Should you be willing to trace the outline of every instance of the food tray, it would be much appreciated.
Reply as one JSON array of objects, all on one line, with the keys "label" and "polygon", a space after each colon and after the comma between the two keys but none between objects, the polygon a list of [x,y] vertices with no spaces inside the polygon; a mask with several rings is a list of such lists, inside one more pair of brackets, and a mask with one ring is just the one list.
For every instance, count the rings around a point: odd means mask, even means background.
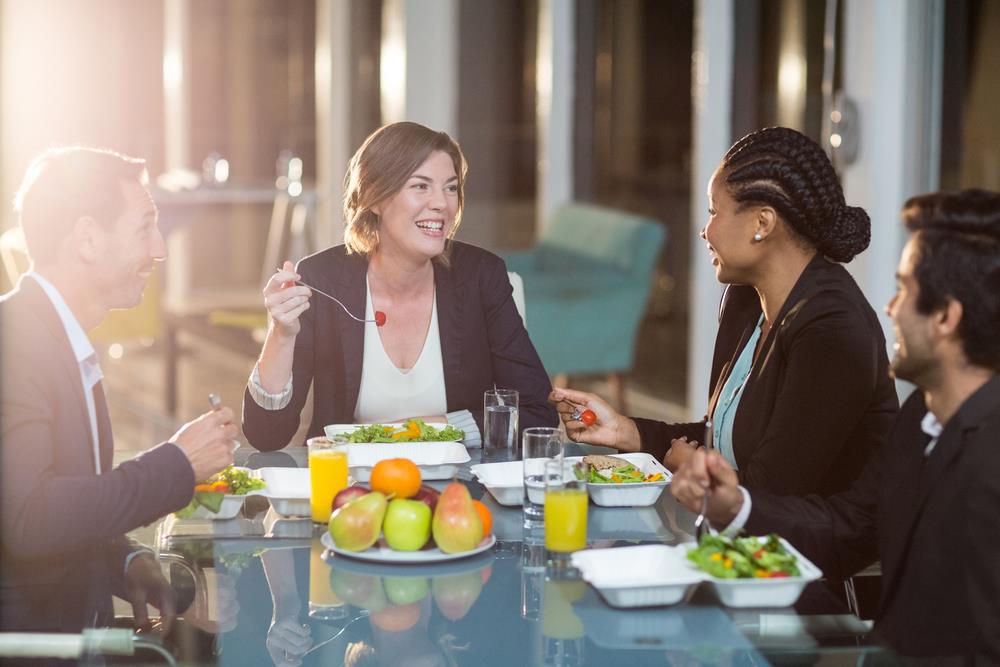
[{"label": "food tray", "polygon": [[310,495],[310,481],[308,468],[276,467],[267,467],[258,469],[258,473],[267,485],[263,492],[268,498],[275,512],[285,517],[311,516]]},{"label": "food tray", "polygon": [[[664,490],[670,483],[673,474],[648,453],[633,453],[623,454],[619,453],[612,456],[625,460],[634,465],[645,474],[662,473],[664,477],[663,481],[651,482],[609,484],[588,483],[588,492],[594,503],[604,507],[640,507],[654,505]],[[584,457],[566,457],[567,466],[576,465]]]},{"label": "food tray", "polygon": [[[363,426],[370,426],[373,424],[332,424],[324,427],[324,432],[327,438],[332,438],[337,435],[349,433]],[[425,422],[427,426],[442,429],[449,424],[446,422]],[[403,427],[405,423],[399,422],[386,422],[381,425],[386,426]],[[353,444],[406,444],[404,443],[350,443]],[[461,440],[455,441],[439,441],[442,442],[456,442]],[[430,444],[425,442],[420,444]]]},{"label": "food tray", "polygon": [[[710,583],[719,599],[727,606],[740,608],[751,607],[784,607],[793,605],[798,599],[807,584],[822,577],[822,571],[793,547],[783,538],[779,538],[783,546],[796,557],[801,576],[767,579],[723,579],[714,577],[704,572],[704,579]],[[686,560],[686,552],[696,547],[694,543],[682,545],[684,552],[684,561],[691,568],[700,573],[694,564]]]},{"label": "food tray", "polygon": [[471,472],[496,500],[499,504],[507,506],[519,506],[523,504],[523,461],[509,461],[496,463],[477,464],[470,467]]},{"label": "food tray", "polygon": [[707,578],[703,573],[686,565],[686,551],[679,548],[662,545],[643,545],[641,546],[582,550],[571,555],[572,564],[581,571],[582,577],[597,589],[611,606],[626,608],[676,604],[682,600],[691,588]]},{"label": "food tray", "polygon": [[[183,519],[177,519],[182,521],[193,520],[226,520],[235,518],[239,513],[242,508],[245,499],[250,496],[259,495],[266,495],[266,488],[240,495],[234,494],[225,494],[218,512],[213,512],[203,506],[199,506],[192,515]],[[236,466],[235,469],[244,471],[251,477],[260,477],[257,471],[248,468]]]},{"label": "food tray", "polygon": [[348,452],[348,465],[353,478],[360,482],[369,482],[373,466],[381,460],[395,458],[404,458],[412,460],[420,468],[422,480],[446,480],[456,476],[461,465],[471,460],[469,453],[460,441],[447,442],[375,443],[363,443],[344,445]]}]

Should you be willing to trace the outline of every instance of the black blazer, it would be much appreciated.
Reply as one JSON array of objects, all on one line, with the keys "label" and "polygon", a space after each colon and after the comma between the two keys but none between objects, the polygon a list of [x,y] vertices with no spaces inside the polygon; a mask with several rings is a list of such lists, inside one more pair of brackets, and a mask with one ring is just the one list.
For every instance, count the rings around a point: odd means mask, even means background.
[{"label": "black blazer", "polygon": [[90,426],[78,365],[62,324],[52,304],[36,281],[24,277],[13,291],[0,297],[3,375],[0,384],[0,438],[2,489],[0,533],[0,621],[4,629],[78,630],[111,611],[111,594],[123,595],[124,558],[134,547],[123,535],[187,504],[191,499],[195,482],[192,469],[183,453],[174,445],[161,445],[112,469],[113,437],[106,407],[97,403],[102,474],[96,475]]},{"label": "black blazer", "polygon": [[[448,412],[469,409],[483,431],[483,393],[494,386],[519,390],[519,428],[558,425],[558,416],[546,399],[552,387],[513,302],[511,285],[503,261],[492,253],[457,241],[451,245],[450,267],[434,262],[434,276]],[[348,317],[339,306],[325,299],[315,299],[301,317],[301,328],[295,343],[293,367],[293,394],[290,402],[283,410],[266,410],[257,405],[247,390],[243,403],[243,427],[247,440],[259,450],[268,451],[285,447],[298,429],[301,411],[312,384],[314,392],[314,410],[307,437],[320,436],[328,423],[352,423],[361,381],[365,325]],[[296,268],[303,281],[340,298],[353,313],[365,312],[367,260],[363,256],[347,254],[344,246],[334,246],[302,260]]]},{"label": "black blazer", "polygon": [[[847,488],[860,473],[870,454],[882,444],[898,411],[898,399],[888,369],[885,339],[873,310],[849,273],[842,266],[817,255],[806,267],[784,303],[755,360],[736,413],[733,428],[733,444],[741,485],[778,493],[828,495]],[[749,286],[729,286],[723,298],[712,369],[709,411],[711,415],[731,368],[757,325],[761,312],[758,294]],[[684,436],[702,442],[705,424],[670,424],[637,418],[643,449],[662,459],[673,438]]]},{"label": "black blazer", "polygon": [[922,393],[916,391],[905,403],[890,438],[849,490],[826,499],[815,496],[794,498],[754,492],[747,530],[754,534],[779,532],[822,569],[828,578],[846,578],[880,557],[882,570],[882,599],[875,627],[897,650],[907,655],[936,656],[958,655],[988,657],[990,664],[1000,663],[1000,378],[994,377],[963,404],[946,426],[929,458],[922,453],[931,439],[919,428],[926,411]]}]

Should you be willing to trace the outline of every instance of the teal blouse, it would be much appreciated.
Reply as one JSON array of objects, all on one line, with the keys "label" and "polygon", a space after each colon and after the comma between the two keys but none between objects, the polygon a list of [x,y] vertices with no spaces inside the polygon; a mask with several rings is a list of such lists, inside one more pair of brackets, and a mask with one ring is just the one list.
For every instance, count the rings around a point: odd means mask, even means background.
[{"label": "teal blouse", "polygon": [[734,453],[732,431],[741,396],[752,367],[754,354],[761,332],[761,327],[764,318],[762,314],[751,336],[736,360],[721,392],[713,414],[713,433],[715,445],[720,454],[738,471],[738,467]]}]

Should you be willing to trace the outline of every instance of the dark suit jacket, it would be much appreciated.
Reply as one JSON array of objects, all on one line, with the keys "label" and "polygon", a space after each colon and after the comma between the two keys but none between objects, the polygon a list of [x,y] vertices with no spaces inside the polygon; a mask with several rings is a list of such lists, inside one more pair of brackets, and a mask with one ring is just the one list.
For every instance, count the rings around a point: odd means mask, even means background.
[{"label": "dark suit jacket", "polygon": [[[434,262],[434,276],[448,412],[469,409],[483,430],[483,393],[494,386],[519,390],[519,428],[558,425],[558,416],[546,399],[552,387],[513,303],[511,287],[503,261],[492,253],[457,241],[451,245],[450,267]],[[301,329],[296,339],[293,366],[293,395],[289,404],[281,410],[263,410],[247,392],[243,404],[243,429],[249,443],[264,451],[284,448],[298,430],[300,415],[311,384],[314,391],[314,411],[307,438],[322,434],[328,423],[352,423],[361,381],[365,325],[349,318],[337,304],[317,297],[301,317]],[[337,297],[354,313],[365,312],[367,260],[363,256],[346,254],[344,246],[334,246],[302,260],[296,268],[303,281]]]},{"label": "dark suit jacket", "polygon": [[[847,488],[858,475],[872,452],[882,444],[898,411],[898,399],[888,369],[885,340],[876,315],[848,271],[818,255],[808,265],[787,298],[759,351],[737,409],[733,429],[733,443],[741,485],[778,493],[828,495]],[[757,325],[761,310],[757,292],[748,286],[730,286],[723,297],[711,378],[712,393],[709,406],[711,414],[731,368]],[[684,436],[702,443],[705,424],[670,424],[637,418],[643,449],[662,459],[673,438]]]},{"label": "dark suit jacket", "polygon": [[0,450],[2,454],[2,520],[0,524],[0,621],[4,629],[78,630],[111,611],[111,594],[121,595],[125,555],[134,548],[123,534],[186,505],[193,493],[194,473],[184,454],[174,445],[164,444],[112,469],[113,438],[106,408],[99,404],[101,475],[95,474],[90,426],[78,365],[62,324],[48,297],[34,280],[26,278],[11,292],[0,297],[0,323],[3,373],[0,385]]},{"label": "dark suit jacket", "polygon": [[995,377],[969,398],[948,422],[929,458],[922,453],[931,439],[919,428],[926,411],[922,394],[916,391],[905,404],[888,442],[871,461],[851,489],[826,499],[815,496],[794,498],[751,492],[752,506],[746,529],[754,535],[778,531],[821,568],[829,579],[847,577],[880,557],[882,570],[882,600],[875,627],[898,651],[908,655],[937,656],[959,655],[988,657],[991,664],[1000,663],[1000,378]]}]

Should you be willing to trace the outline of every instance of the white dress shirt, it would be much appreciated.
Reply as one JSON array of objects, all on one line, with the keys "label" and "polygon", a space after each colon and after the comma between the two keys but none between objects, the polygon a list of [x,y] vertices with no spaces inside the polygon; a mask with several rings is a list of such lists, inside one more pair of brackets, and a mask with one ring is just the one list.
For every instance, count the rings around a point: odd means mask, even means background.
[{"label": "white dress shirt", "polygon": [[93,388],[102,380],[103,376],[95,351],[81,325],[55,286],[34,270],[24,274],[34,280],[41,286],[58,314],[71,345],[78,366],[89,418],[96,474],[101,474],[99,434]]}]

